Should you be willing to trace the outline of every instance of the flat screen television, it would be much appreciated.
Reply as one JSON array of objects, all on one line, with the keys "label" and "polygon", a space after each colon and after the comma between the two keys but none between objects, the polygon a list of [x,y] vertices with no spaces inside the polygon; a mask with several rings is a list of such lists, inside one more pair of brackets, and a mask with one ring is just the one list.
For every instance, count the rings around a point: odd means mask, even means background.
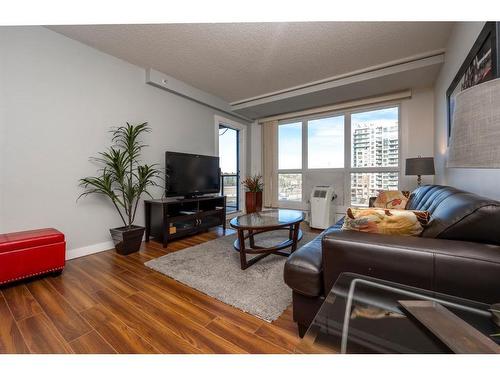
[{"label": "flat screen television", "polygon": [[189,197],[213,193],[218,193],[220,190],[220,178],[219,157],[173,152],[165,152],[166,182],[165,192],[168,197],[180,196]]}]

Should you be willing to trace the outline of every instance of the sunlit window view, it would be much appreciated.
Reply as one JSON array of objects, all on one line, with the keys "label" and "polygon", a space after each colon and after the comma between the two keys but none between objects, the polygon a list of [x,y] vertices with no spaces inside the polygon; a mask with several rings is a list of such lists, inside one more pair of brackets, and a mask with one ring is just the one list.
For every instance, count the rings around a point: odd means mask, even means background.
[{"label": "sunlit window view", "polygon": [[351,118],[352,157],[351,159],[352,167],[356,168],[365,167],[397,167],[399,154],[398,150],[399,144],[398,115],[398,108],[392,108],[353,114]]},{"label": "sunlit window view", "polygon": [[279,170],[288,169],[302,169],[302,122],[285,124],[279,126],[279,140],[278,149],[279,153],[278,166]]},{"label": "sunlit window view", "polygon": [[278,199],[281,201],[302,201],[302,173],[291,173],[292,170],[302,170],[302,122],[296,122],[298,123],[283,124],[278,127],[278,164],[279,170],[287,170],[289,173],[278,173]]},{"label": "sunlit window view", "polygon": [[279,200],[294,201],[302,201],[302,173],[280,173],[278,176],[278,186]]},{"label": "sunlit window view", "polygon": [[[399,120],[398,107],[353,114],[351,118],[351,168],[390,168],[399,166]],[[398,190],[398,172],[380,172],[378,173],[351,173],[351,204],[356,205],[367,206],[369,197],[374,196],[381,190]]]},{"label": "sunlit window view", "polygon": [[308,168],[312,169],[329,168],[344,168],[344,116],[338,116],[308,121]]},{"label": "sunlit window view", "polygon": [[351,204],[354,206],[368,206],[370,197],[377,196],[380,190],[398,190],[398,172],[387,172],[385,173],[351,173]]},{"label": "sunlit window view", "polygon": [[219,128],[219,151],[221,174],[221,194],[226,195],[227,199],[226,203],[227,211],[232,212],[239,210],[239,188],[238,153],[238,143],[239,131],[231,128],[225,127],[221,125]]}]

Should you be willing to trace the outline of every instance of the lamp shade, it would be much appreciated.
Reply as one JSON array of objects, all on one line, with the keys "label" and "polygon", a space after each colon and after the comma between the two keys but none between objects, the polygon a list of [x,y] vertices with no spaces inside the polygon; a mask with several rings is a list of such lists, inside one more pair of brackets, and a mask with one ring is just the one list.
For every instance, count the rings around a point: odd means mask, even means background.
[{"label": "lamp shade", "polygon": [[461,92],[455,97],[450,143],[447,167],[478,168],[500,168],[500,79],[496,79],[472,87]]},{"label": "lamp shade", "polygon": [[417,158],[410,158],[406,159],[406,166],[405,175],[435,175],[434,161],[434,157],[419,157]]}]

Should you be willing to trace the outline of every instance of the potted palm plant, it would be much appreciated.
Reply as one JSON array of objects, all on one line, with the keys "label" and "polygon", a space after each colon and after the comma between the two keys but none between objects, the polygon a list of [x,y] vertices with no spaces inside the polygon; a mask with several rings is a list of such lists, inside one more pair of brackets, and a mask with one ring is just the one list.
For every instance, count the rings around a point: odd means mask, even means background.
[{"label": "potted palm plant", "polygon": [[94,177],[87,177],[80,179],[80,186],[85,190],[78,198],[92,194],[99,194],[108,197],[114,206],[125,226],[109,229],[118,253],[124,255],[139,251],[145,228],[133,224],[135,220],[139,201],[143,193],[151,196],[146,189],[152,186],[158,186],[156,180],[161,175],[155,164],[141,164],[140,159],[141,150],[146,146],[139,140],[142,134],[151,131],[147,123],[134,125],[127,124],[111,130],[112,136],[112,144],[107,151],[102,152],[96,157],[90,159],[102,166],[98,171],[99,175]]},{"label": "potted palm plant", "polygon": [[245,203],[246,213],[258,212],[262,211],[262,194],[264,185],[262,181],[262,175],[247,176],[242,182],[243,186],[246,188],[245,199]]}]

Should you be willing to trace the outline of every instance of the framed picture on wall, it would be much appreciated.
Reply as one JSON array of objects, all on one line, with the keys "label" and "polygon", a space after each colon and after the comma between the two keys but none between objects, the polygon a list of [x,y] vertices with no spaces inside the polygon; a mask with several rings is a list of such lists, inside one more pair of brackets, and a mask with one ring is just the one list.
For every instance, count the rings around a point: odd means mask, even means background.
[{"label": "framed picture on wall", "polygon": [[453,115],[456,95],[466,89],[498,77],[499,73],[498,65],[499,59],[499,41],[498,37],[500,22],[486,22],[486,23],[466,58],[462,64],[454,79],[446,92],[447,100],[448,141],[451,134],[451,130],[453,126]]}]

